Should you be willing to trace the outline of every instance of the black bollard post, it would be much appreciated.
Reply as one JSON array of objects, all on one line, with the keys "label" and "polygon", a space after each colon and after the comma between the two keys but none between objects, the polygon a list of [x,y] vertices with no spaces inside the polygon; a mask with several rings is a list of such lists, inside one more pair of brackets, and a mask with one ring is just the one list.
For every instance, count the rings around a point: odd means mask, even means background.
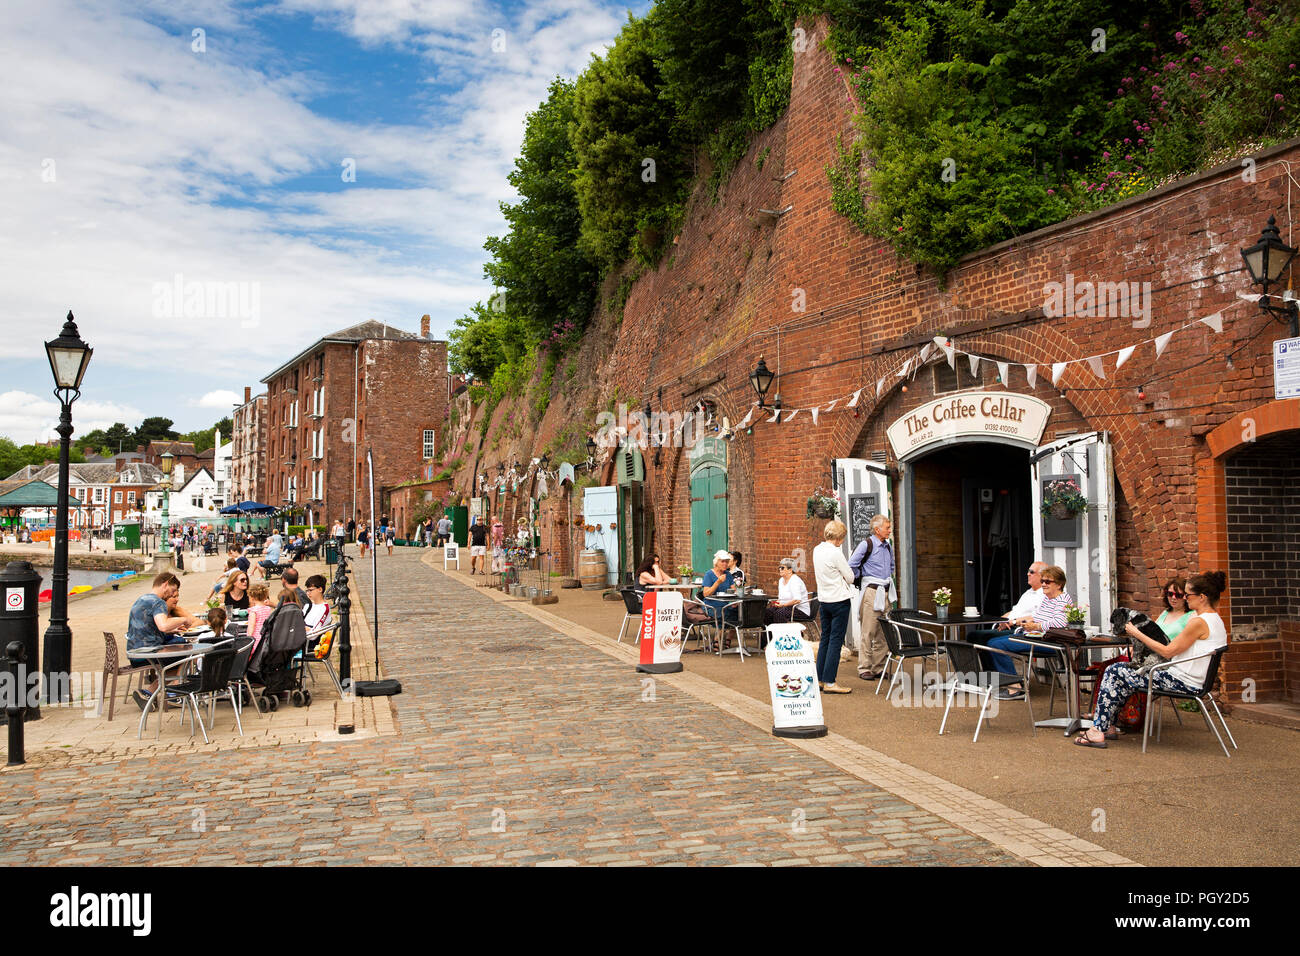
[{"label": "black bollard post", "polygon": [[12,678],[9,684],[11,698],[6,703],[5,709],[8,723],[8,767],[25,764],[24,730],[26,707],[26,687],[25,670],[26,648],[21,641],[12,641],[7,645],[6,652]]},{"label": "black bollard post", "polygon": [[345,688],[349,688],[351,680],[350,663],[351,648],[350,637],[350,599],[347,568],[348,558],[340,551],[338,558],[338,564],[333,589],[336,595],[340,621],[338,637],[339,649],[339,681]]}]

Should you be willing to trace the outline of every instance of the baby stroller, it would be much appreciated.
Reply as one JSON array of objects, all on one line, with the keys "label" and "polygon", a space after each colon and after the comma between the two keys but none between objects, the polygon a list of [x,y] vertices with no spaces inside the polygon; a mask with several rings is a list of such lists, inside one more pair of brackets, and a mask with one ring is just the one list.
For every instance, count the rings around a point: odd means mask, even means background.
[{"label": "baby stroller", "polygon": [[297,605],[287,601],[276,608],[263,624],[261,640],[248,664],[248,676],[262,688],[257,700],[258,711],[263,713],[276,710],[281,696],[288,693],[294,706],[310,706],[311,692],[303,687],[304,663],[299,653],[307,645],[307,632],[301,608]]}]

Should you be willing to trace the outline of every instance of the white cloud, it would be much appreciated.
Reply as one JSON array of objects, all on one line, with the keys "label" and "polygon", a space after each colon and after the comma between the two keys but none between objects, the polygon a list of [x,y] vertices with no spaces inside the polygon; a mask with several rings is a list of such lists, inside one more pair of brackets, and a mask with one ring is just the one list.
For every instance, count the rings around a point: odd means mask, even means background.
[{"label": "white cloud", "polygon": [[[555,74],[575,75],[622,28],[624,10],[588,0],[545,0],[516,9],[466,0],[282,0],[256,7],[233,0],[6,0],[0,7],[6,66],[0,113],[0,256],[5,265],[5,306],[0,325],[0,360],[23,374],[7,384],[36,389],[44,360],[40,340],[55,335],[69,307],[96,353],[78,416],[94,398],[127,396],[153,413],[179,418],[213,392],[237,395],[317,336],[371,317],[413,330],[421,313],[432,313],[436,335],[492,289],[481,273],[484,238],[505,228],[497,205],[513,193],[506,179],[522,137],[524,115],[538,104]],[[305,14],[369,47],[417,51],[429,72],[409,79],[430,91],[423,118],[402,123],[338,120],[314,111],[311,104],[332,97],[363,97],[347,87],[353,76],[295,70],[294,51],[273,49],[261,27],[287,13]],[[250,328],[239,317],[155,318],[155,285],[186,281],[245,284],[258,290],[259,314]],[[28,415],[53,423],[44,406],[9,407],[0,408],[0,434],[36,434]],[[340,161],[350,157],[357,162],[357,184],[340,190]],[[207,29],[207,52],[191,51],[190,28]],[[492,53],[491,30],[505,30],[506,49]],[[335,191],[310,191],[322,176]],[[113,419],[138,422],[139,412]]]},{"label": "white cloud", "polygon": [[[54,430],[61,411],[57,401],[22,391],[12,390],[0,394],[0,433],[21,445],[39,441],[57,440],[58,436]],[[72,407],[74,446],[78,436],[97,429],[107,429],[116,422],[137,423],[144,417],[135,407],[107,402],[81,400],[74,403]]]},{"label": "white cloud", "polygon": [[199,407],[220,409],[228,413],[236,405],[242,403],[239,395],[232,391],[218,390],[206,393],[194,403]]}]

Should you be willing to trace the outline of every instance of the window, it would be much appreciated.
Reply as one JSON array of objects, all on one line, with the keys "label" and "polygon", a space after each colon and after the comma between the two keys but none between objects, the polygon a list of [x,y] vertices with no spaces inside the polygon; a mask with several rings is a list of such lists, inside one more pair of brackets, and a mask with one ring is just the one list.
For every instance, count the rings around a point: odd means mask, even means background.
[{"label": "window", "polygon": [[133,504],[136,500],[136,492],[133,490],[128,490],[126,500],[128,504]]},{"label": "window", "polygon": [[93,490],[93,502],[96,504],[101,504],[105,503],[106,489],[97,486]]},{"label": "window", "polygon": [[423,457],[426,461],[435,457],[435,430],[426,428],[423,432]]},{"label": "window", "polygon": [[196,508],[203,508],[203,499],[202,495],[192,495],[191,502],[192,506]]},{"label": "window", "polygon": [[122,503],[123,499],[123,494],[121,490],[114,490],[114,503],[118,504]]}]

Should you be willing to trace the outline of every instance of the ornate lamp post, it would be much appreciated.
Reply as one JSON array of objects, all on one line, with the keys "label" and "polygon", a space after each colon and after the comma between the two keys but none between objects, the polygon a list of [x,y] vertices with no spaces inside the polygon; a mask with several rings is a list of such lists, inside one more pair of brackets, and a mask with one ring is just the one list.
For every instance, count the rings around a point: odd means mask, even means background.
[{"label": "ornate lamp post", "polygon": [[1258,302],[1259,307],[1289,325],[1289,337],[1300,337],[1300,307],[1294,298],[1285,298],[1282,306],[1274,306],[1269,301],[1269,285],[1281,284],[1283,274],[1296,256],[1297,249],[1287,246],[1281,239],[1274,217],[1270,216],[1266,227],[1262,230],[1260,238],[1255,244],[1240,251],[1254,284],[1262,286],[1263,294]]},{"label": "ornate lamp post", "polygon": [[765,408],[765,397],[775,377],[766,365],[764,359],[760,357],[756,368],[749,376],[751,383],[758,395],[759,401],[758,408]]},{"label": "ornate lamp post", "polygon": [[169,525],[169,494],[172,480],[174,457],[173,452],[167,451],[160,456],[163,474],[160,484],[163,490],[159,535],[163,552],[170,554],[172,549]]},{"label": "ornate lamp post", "polygon": [[60,450],[54,562],[50,619],[44,638],[43,667],[43,700],[48,703],[69,702],[72,634],[67,622],[68,565],[68,514],[70,438],[73,432],[71,406],[80,395],[80,387],[93,350],[81,340],[71,311],[68,312],[64,327],[57,338],[44,344],[56,384],[55,393],[61,404],[60,420],[56,430],[60,436]]}]

